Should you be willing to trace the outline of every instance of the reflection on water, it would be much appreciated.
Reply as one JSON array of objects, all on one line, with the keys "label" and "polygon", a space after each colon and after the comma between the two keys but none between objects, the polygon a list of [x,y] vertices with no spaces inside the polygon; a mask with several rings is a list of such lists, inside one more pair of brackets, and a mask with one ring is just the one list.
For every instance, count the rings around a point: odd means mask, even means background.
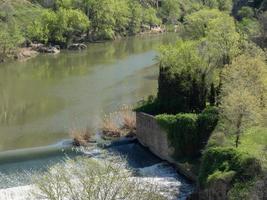
[{"label": "reflection on water", "polygon": [[55,142],[67,137],[67,130],[73,126],[78,127],[88,126],[93,129],[97,127],[104,112],[109,112],[114,110],[122,104],[132,104],[143,98],[143,97],[156,92],[157,86],[157,78],[158,68],[154,65],[155,61],[156,51],[159,45],[173,42],[177,36],[173,34],[168,34],[164,35],[147,37],[138,37],[103,43],[93,44],[89,44],[87,51],[77,52],[63,52],[58,55],[41,55],[26,62],[13,62],[0,65],[0,151],[21,148],[47,145]]}]

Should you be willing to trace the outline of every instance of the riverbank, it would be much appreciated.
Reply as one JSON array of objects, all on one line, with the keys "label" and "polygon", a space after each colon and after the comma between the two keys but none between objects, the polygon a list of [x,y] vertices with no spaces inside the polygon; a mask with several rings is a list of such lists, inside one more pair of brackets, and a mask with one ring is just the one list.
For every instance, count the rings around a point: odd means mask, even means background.
[{"label": "riverbank", "polygon": [[[14,55],[9,55],[8,58],[4,59],[3,58],[0,64],[9,61],[14,60],[12,59],[19,61],[26,61],[30,59],[35,57],[40,54],[49,54],[53,55],[60,53],[61,50],[67,51],[79,51],[77,52],[84,50],[91,44],[103,43],[108,42],[113,42],[110,40],[100,40],[96,41],[92,41],[94,42],[86,41],[83,43],[74,43],[65,48],[61,49],[58,45],[54,45],[52,44],[48,46],[45,45],[40,43],[32,43],[27,46],[29,47],[23,47],[14,52]],[[132,37],[154,37],[158,35],[165,34],[166,34],[166,32],[165,28],[157,27],[144,32],[142,32],[134,36],[130,36],[118,37],[112,41],[125,40],[127,40],[127,38]]]}]

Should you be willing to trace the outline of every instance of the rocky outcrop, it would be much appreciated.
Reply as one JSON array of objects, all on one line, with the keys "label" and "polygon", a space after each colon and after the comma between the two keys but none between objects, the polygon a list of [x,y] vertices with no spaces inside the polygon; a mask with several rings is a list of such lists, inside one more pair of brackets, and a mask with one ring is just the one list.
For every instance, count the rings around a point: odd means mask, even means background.
[{"label": "rocky outcrop", "polygon": [[34,50],[31,48],[21,48],[15,56],[15,59],[20,60],[22,61],[27,60],[34,57],[38,55],[38,52]]},{"label": "rocky outcrop", "polygon": [[45,53],[56,54],[60,53],[60,47],[58,46],[46,46],[43,44],[31,44],[30,46],[32,49],[41,53]]},{"label": "rocky outcrop", "polygon": [[82,43],[73,43],[75,44],[71,44],[69,47],[68,45],[68,50],[83,50],[87,48],[88,47],[84,44]]}]

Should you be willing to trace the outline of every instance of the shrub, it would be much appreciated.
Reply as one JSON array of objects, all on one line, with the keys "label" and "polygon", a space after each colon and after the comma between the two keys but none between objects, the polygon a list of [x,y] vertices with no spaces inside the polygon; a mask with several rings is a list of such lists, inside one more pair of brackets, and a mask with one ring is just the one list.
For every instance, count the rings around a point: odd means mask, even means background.
[{"label": "shrub", "polygon": [[130,135],[131,135],[135,134],[136,130],[136,116],[135,111],[134,113],[132,107],[124,105],[119,111],[119,112],[121,116],[122,124],[122,129],[126,130]]},{"label": "shrub", "polygon": [[162,114],[164,115],[158,115],[156,118],[161,127],[162,127],[167,131],[168,135],[168,139],[172,147],[174,147],[174,155],[173,155],[175,158],[191,156],[195,154],[196,149],[197,138],[197,129],[196,125],[197,115],[195,114],[184,114],[170,115],[166,115]]},{"label": "shrub", "polygon": [[102,132],[104,136],[111,137],[131,136],[135,135],[136,127],[136,117],[135,113],[132,108],[132,107],[124,105],[117,111],[104,116],[102,126]]},{"label": "shrub", "polygon": [[218,180],[222,180],[226,182],[230,182],[232,180],[236,173],[235,171],[230,171],[224,172],[217,170],[219,171],[215,171],[212,175],[208,176],[207,183],[210,185],[217,181]]},{"label": "shrub", "polygon": [[215,107],[207,107],[202,113],[198,115],[197,124],[198,129],[199,149],[203,149],[206,145],[208,140],[209,140],[211,134],[215,128],[218,122],[219,114],[219,112],[217,108]]},{"label": "shrub", "polygon": [[172,147],[174,147],[174,158],[178,159],[184,157],[193,157],[198,156],[203,148],[206,144],[208,140],[210,135],[214,129],[217,123],[218,119],[218,112],[216,108],[211,108],[204,110],[200,115],[194,114],[186,114],[168,115],[164,114],[162,115],[158,115],[156,118],[161,127],[167,131],[168,135],[168,139]]},{"label": "shrub", "polygon": [[86,200],[90,199],[97,200],[122,200],[120,199],[129,200],[162,200],[166,198],[161,195],[156,185],[146,182],[141,182],[140,179],[132,177],[132,173],[128,170],[127,171],[121,159],[113,159],[113,161],[107,161],[99,162],[95,160],[86,158],[79,158],[75,160],[68,160],[64,164],[59,164],[53,167],[47,172],[44,175],[36,177],[35,181],[38,190],[32,194],[38,199],[56,200],[54,199]]},{"label": "shrub", "polygon": [[153,96],[152,95],[150,96],[145,100],[139,102],[135,109],[136,112],[142,112],[152,115],[156,115],[162,112],[161,111],[160,109],[158,99]]},{"label": "shrub", "polygon": [[92,139],[93,135],[91,131],[90,132],[89,128],[85,128],[83,129],[71,129],[69,135],[70,133],[70,137],[73,139],[73,145],[78,146],[86,146],[91,139]]},{"label": "shrub", "polygon": [[238,181],[250,180],[255,177],[261,173],[261,167],[259,162],[256,158],[252,157],[245,153],[239,152],[236,148],[220,147],[213,147],[215,148],[210,148],[205,151],[202,159],[202,163],[200,168],[199,179],[200,186],[204,186],[207,185],[209,179],[216,177],[219,170],[223,174],[232,173],[234,172],[235,174],[232,181],[240,180]]}]

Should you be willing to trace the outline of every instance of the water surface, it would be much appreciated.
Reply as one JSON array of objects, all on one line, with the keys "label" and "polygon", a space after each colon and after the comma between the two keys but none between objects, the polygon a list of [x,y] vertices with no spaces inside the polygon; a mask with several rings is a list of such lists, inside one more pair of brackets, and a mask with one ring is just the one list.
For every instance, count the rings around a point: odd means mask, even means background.
[{"label": "water surface", "polygon": [[80,52],[76,52],[64,51],[57,55],[41,55],[25,62],[13,62],[0,65],[0,151],[43,146],[57,142],[68,137],[68,130],[71,128],[88,126],[93,129],[98,128],[101,121],[101,117],[104,113],[116,110],[121,104],[133,104],[150,94],[155,94],[157,89],[157,81],[158,67],[154,65],[156,62],[155,58],[158,47],[163,44],[174,42],[177,36],[173,34],[166,34],[155,36],[135,37],[112,42],[90,44],[87,50]]}]

